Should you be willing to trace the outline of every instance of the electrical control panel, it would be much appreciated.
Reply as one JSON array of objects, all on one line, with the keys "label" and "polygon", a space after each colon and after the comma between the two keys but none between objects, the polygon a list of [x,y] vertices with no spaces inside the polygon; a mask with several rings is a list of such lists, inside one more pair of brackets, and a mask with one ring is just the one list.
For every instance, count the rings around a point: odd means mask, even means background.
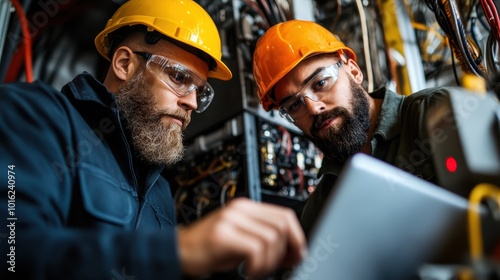
[{"label": "electrical control panel", "polygon": [[268,194],[286,197],[303,201],[307,199],[309,194],[313,192],[318,181],[317,175],[322,161],[322,154],[308,138],[287,129],[281,125],[277,125],[261,119],[258,123],[259,129],[259,161],[262,191]]},{"label": "electrical control panel", "polygon": [[210,133],[198,136],[188,141],[184,160],[167,169],[164,174],[171,184],[175,199],[178,222],[187,224],[222,206],[234,197],[242,196],[290,207],[299,212],[304,203],[319,181],[318,174],[322,159],[322,154],[309,139],[297,132],[258,116],[248,113],[246,118],[239,116],[228,121]]},{"label": "electrical control panel", "polygon": [[229,141],[222,142],[216,147],[204,153],[199,154],[189,160],[183,161],[177,164],[167,172],[174,192],[174,198],[176,205],[176,210],[177,218],[179,223],[188,224],[217,208],[225,205],[226,202],[237,196],[246,196],[246,189],[244,151],[241,150],[241,139],[238,137]]}]

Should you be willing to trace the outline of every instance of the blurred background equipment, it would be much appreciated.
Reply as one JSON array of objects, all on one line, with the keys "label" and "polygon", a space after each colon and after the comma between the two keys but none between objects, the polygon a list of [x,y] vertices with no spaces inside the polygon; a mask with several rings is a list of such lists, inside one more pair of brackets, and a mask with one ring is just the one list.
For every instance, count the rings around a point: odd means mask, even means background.
[{"label": "blurred background equipment", "polygon": [[465,197],[469,197],[474,186],[481,183],[499,184],[500,177],[500,106],[492,93],[479,94],[465,89],[461,90],[457,88],[447,95],[444,101],[428,114],[427,128],[431,137],[430,142],[432,146],[433,156],[439,182],[441,186]]}]

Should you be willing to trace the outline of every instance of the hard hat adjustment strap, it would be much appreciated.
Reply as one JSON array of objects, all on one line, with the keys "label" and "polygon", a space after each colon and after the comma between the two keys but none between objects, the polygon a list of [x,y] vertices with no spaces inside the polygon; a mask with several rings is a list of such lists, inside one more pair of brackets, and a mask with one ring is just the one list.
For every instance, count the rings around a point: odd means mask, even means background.
[{"label": "hard hat adjustment strap", "polygon": [[146,31],[145,36],[144,34],[144,39],[147,44],[152,45],[156,44],[162,37],[166,37],[160,33],[156,31]]}]

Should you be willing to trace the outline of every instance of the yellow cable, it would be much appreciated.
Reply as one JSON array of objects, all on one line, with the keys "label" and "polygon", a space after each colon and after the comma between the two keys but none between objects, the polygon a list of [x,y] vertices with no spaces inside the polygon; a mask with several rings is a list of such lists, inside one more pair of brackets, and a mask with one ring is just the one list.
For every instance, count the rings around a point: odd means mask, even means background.
[{"label": "yellow cable", "polygon": [[412,26],[415,30],[416,29],[424,31],[427,31],[435,35],[443,44],[447,44],[447,41],[443,35],[442,35],[436,30],[435,29],[421,23],[416,22],[412,22]]},{"label": "yellow cable", "polygon": [[468,211],[469,229],[469,233],[470,251],[472,260],[475,261],[479,260],[482,256],[483,252],[483,243],[481,229],[480,205],[484,198],[493,198],[500,206],[500,189],[494,185],[486,183],[482,183],[475,186],[471,193],[469,197],[469,207]]},{"label": "yellow cable", "polygon": [[[398,0],[378,0],[378,9],[386,11],[392,11],[390,12],[382,13],[381,18],[385,36],[384,36],[386,48],[389,50],[393,50],[402,55],[406,62],[405,43],[399,27],[398,18],[396,15],[398,14]],[[397,87],[396,92],[403,95],[409,95],[413,93],[411,86],[408,67],[407,63],[400,65],[396,62],[393,56],[391,56],[390,70]]]},{"label": "yellow cable", "polygon": [[485,95],[487,91],[487,88],[486,81],[483,77],[474,75],[472,74],[464,73],[462,79],[462,87],[479,95]]}]

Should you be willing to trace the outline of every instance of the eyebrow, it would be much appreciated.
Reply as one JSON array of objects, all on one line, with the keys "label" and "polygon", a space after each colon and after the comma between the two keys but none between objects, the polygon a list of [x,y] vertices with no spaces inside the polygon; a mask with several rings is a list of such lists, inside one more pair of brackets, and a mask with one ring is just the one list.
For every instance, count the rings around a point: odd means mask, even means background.
[{"label": "eyebrow", "polygon": [[288,100],[294,96],[298,93],[303,90],[303,89],[316,75],[328,67],[319,67],[305,79],[303,81],[301,85],[301,89],[299,91],[292,94],[282,99],[278,104],[278,106],[280,106]]}]

